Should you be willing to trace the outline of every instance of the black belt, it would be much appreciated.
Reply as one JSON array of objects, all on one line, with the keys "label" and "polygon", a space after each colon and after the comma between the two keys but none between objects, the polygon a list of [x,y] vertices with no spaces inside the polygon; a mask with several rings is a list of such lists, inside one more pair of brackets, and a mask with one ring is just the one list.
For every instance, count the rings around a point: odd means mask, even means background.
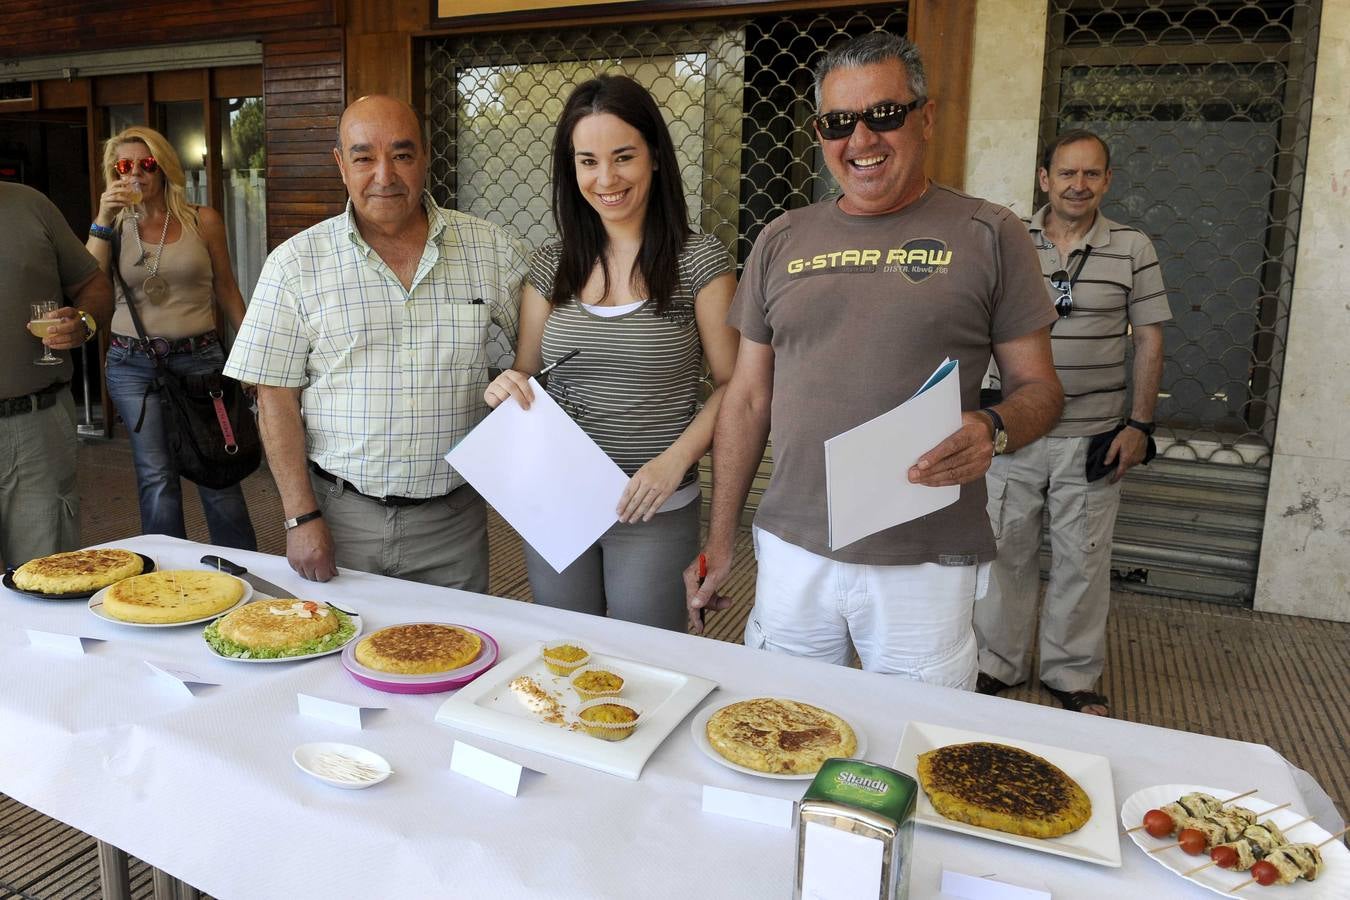
[{"label": "black belt", "polygon": [[57,382],[31,394],[8,398],[0,399],[0,419],[47,409],[55,405],[59,392],[68,386],[68,382]]},{"label": "black belt", "polygon": [[330,483],[343,486],[345,491],[350,491],[366,499],[387,507],[409,507],[444,499],[449,494],[423,498],[415,498],[395,496],[376,497],[360,491],[349,481],[334,475],[321,468],[311,460],[309,466],[310,470],[321,479]]}]

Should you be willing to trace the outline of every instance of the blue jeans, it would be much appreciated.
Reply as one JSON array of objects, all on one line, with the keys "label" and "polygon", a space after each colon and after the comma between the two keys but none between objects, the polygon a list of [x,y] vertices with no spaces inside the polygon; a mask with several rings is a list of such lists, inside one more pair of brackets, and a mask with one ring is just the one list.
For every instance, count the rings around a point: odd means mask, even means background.
[{"label": "blue jeans", "polygon": [[[145,353],[111,346],[107,356],[106,382],[110,396],[129,433],[137,479],[142,532],[186,538],[180,478],[170,451],[158,392],[146,395],[146,390],[155,382],[155,364]],[[256,537],[249,517],[241,485],[218,490],[197,486],[212,544],[255,551]],[[219,373],[224,366],[224,355],[219,343],[195,351],[171,353],[162,361],[176,375]],[[144,419],[139,433],[134,430],[141,415],[144,400]]]}]

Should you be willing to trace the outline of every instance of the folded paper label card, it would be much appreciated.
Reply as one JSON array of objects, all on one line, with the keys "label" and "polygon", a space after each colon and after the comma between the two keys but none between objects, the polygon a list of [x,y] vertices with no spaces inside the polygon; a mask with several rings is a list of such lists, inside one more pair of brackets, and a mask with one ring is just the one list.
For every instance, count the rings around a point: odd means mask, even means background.
[{"label": "folded paper label card", "polygon": [[943,894],[964,900],[1051,900],[1052,895],[1048,890],[1023,887],[1000,881],[991,876],[976,876],[944,869],[942,874],[941,889]]},{"label": "folded paper label card", "polygon": [[85,654],[83,640],[80,636],[42,631],[37,629],[28,628],[26,631],[31,645],[43,649],[80,655]]},{"label": "folded paper label card", "polygon": [[703,789],[702,811],[782,828],[790,828],[794,825],[795,803],[789,800],[705,785]]},{"label": "folded paper label card", "polygon": [[168,687],[175,692],[189,697],[193,696],[189,684],[216,684],[201,678],[194,673],[169,662],[145,660],[145,663],[160,683]]},{"label": "folded paper label card", "polygon": [[451,769],[456,772],[513,797],[517,796],[524,766],[463,742],[456,740],[452,748]]},{"label": "folded paper label card", "polygon": [[361,707],[308,695],[303,693],[297,693],[299,714],[358,729],[362,729]]}]

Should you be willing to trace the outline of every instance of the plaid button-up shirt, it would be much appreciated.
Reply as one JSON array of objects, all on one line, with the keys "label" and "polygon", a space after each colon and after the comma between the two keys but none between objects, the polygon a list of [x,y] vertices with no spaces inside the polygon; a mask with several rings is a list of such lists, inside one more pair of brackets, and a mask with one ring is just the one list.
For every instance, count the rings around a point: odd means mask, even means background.
[{"label": "plaid button-up shirt", "polygon": [[349,204],[346,213],[319,223],[282,244],[267,258],[226,366],[225,374],[247,383],[300,389],[308,458],[372,496],[431,497],[446,494],[464,482],[442,458],[488,411],[481,397],[487,384],[489,324],[499,325],[513,346],[516,339],[521,285],[528,265],[522,243],[499,226],[437,205],[427,193],[422,200],[429,219],[429,237],[408,290],[359,233]]}]

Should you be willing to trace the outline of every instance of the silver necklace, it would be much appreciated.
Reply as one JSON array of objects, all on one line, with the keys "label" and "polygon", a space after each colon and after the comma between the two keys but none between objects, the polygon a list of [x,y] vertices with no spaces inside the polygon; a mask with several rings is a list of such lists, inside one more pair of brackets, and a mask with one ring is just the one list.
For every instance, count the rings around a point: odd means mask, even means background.
[{"label": "silver necklace", "polygon": [[[168,286],[166,280],[157,274],[159,269],[167,237],[167,232],[171,218],[171,213],[166,209],[163,229],[158,247],[154,257],[147,267],[147,276],[142,285],[142,289],[148,298],[155,302],[159,301],[168,293]],[[133,231],[141,257],[140,262],[144,262],[147,256],[140,234],[138,219],[132,219]]]}]

